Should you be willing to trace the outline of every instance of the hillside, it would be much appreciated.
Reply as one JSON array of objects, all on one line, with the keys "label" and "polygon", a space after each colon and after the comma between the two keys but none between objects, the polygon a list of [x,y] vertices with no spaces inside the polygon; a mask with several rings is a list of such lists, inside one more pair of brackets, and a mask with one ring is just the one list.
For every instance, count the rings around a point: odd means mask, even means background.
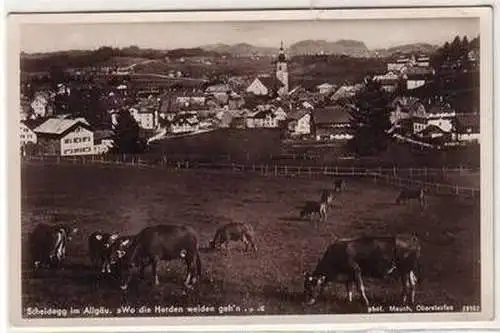
[{"label": "hillside", "polygon": [[365,44],[363,42],[351,40],[341,40],[334,42],[329,42],[325,40],[305,40],[291,45],[289,51],[290,55],[318,54],[324,53],[327,54],[342,54],[354,57],[364,57],[368,55],[369,51]]},{"label": "hillside", "polygon": [[201,46],[203,50],[215,52],[221,54],[228,54],[232,56],[238,57],[261,56],[269,56],[274,55],[278,52],[278,48],[268,47],[262,47],[256,46],[246,43],[242,43],[231,45],[220,43],[216,43],[218,44],[213,44]]},{"label": "hillside", "polygon": [[438,45],[433,45],[425,43],[415,43],[413,44],[407,44],[389,48],[385,49],[378,49],[371,51],[372,55],[377,55],[383,57],[388,57],[393,56],[399,54],[408,54],[413,53],[420,54],[418,53],[425,54],[430,54],[435,52],[439,47]]}]

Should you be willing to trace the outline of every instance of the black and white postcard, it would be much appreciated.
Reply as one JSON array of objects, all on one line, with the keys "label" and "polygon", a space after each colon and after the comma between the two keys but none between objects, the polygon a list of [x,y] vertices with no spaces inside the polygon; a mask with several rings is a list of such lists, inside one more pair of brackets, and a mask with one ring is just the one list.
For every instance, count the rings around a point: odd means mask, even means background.
[{"label": "black and white postcard", "polygon": [[11,320],[16,326],[135,325],[197,325],[452,321],[490,320],[493,315],[493,197],[492,21],[490,8],[403,9],[75,14],[14,14],[9,17],[9,249]]}]

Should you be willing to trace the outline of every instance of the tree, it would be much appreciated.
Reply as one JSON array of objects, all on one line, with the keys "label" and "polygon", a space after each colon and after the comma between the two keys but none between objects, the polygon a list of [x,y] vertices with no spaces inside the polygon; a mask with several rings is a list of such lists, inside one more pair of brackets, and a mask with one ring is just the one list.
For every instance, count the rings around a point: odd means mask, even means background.
[{"label": "tree", "polygon": [[349,111],[351,118],[350,122],[354,137],[347,143],[349,150],[360,156],[374,155],[385,150],[387,147],[390,137],[387,131],[391,128],[390,117],[390,105],[391,95],[382,89],[380,84],[372,79],[368,79],[364,88],[356,96],[354,102],[355,107]]},{"label": "tree", "polygon": [[113,133],[113,138],[114,144],[112,152],[117,153],[128,153],[132,154],[139,153],[143,151],[143,145],[140,139],[139,131],[140,131],[139,125],[127,110],[121,110],[118,115],[117,119],[117,123],[114,128]]}]

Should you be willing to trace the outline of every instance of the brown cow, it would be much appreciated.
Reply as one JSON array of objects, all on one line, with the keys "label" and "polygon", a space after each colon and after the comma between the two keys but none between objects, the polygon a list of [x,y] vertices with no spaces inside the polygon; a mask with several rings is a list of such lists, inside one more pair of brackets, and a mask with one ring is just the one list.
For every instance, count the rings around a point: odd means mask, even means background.
[{"label": "brown cow", "polygon": [[326,284],[337,279],[341,276],[347,276],[345,282],[349,300],[352,301],[354,282],[356,284],[366,306],[369,306],[369,301],[366,295],[362,276],[383,279],[392,274],[398,274],[401,279],[403,290],[403,302],[407,302],[409,297],[411,303],[415,302],[415,289],[417,281],[416,272],[418,268],[421,249],[419,239],[412,235],[399,235],[392,237],[363,237],[351,239],[339,239],[329,246],[312,274],[305,273],[304,290],[307,304],[313,304],[324,289]]},{"label": "brown cow", "polygon": [[198,235],[192,228],[187,226],[167,225],[155,225],[157,226],[146,227],[135,236],[124,257],[120,266],[121,280],[121,289],[126,290],[133,276],[138,272],[140,277],[144,277],[144,271],[147,266],[151,265],[154,284],[159,285],[158,270],[159,261],[169,261],[177,259],[183,259],[186,264],[188,273],[184,283],[186,288],[191,289],[201,276],[201,262],[199,251]]},{"label": "brown cow", "polygon": [[245,251],[248,251],[250,245],[256,253],[257,249],[255,242],[255,233],[253,228],[250,224],[244,223],[234,223],[229,223],[221,227],[217,230],[213,239],[209,244],[209,248],[216,249],[214,248],[222,247],[229,251],[229,243],[232,241],[242,241],[245,245]]}]

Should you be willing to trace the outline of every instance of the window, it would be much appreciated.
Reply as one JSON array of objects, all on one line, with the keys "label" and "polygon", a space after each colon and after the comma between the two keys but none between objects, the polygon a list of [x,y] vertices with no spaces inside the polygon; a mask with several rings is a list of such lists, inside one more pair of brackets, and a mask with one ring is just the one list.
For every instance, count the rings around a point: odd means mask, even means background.
[{"label": "window", "polygon": [[74,143],[80,143],[81,142],[81,138],[75,138],[73,139]]},{"label": "window", "polygon": [[67,144],[71,143],[71,139],[64,139],[64,143]]},{"label": "window", "polygon": [[21,139],[25,139],[25,135],[21,134],[20,137]]}]

